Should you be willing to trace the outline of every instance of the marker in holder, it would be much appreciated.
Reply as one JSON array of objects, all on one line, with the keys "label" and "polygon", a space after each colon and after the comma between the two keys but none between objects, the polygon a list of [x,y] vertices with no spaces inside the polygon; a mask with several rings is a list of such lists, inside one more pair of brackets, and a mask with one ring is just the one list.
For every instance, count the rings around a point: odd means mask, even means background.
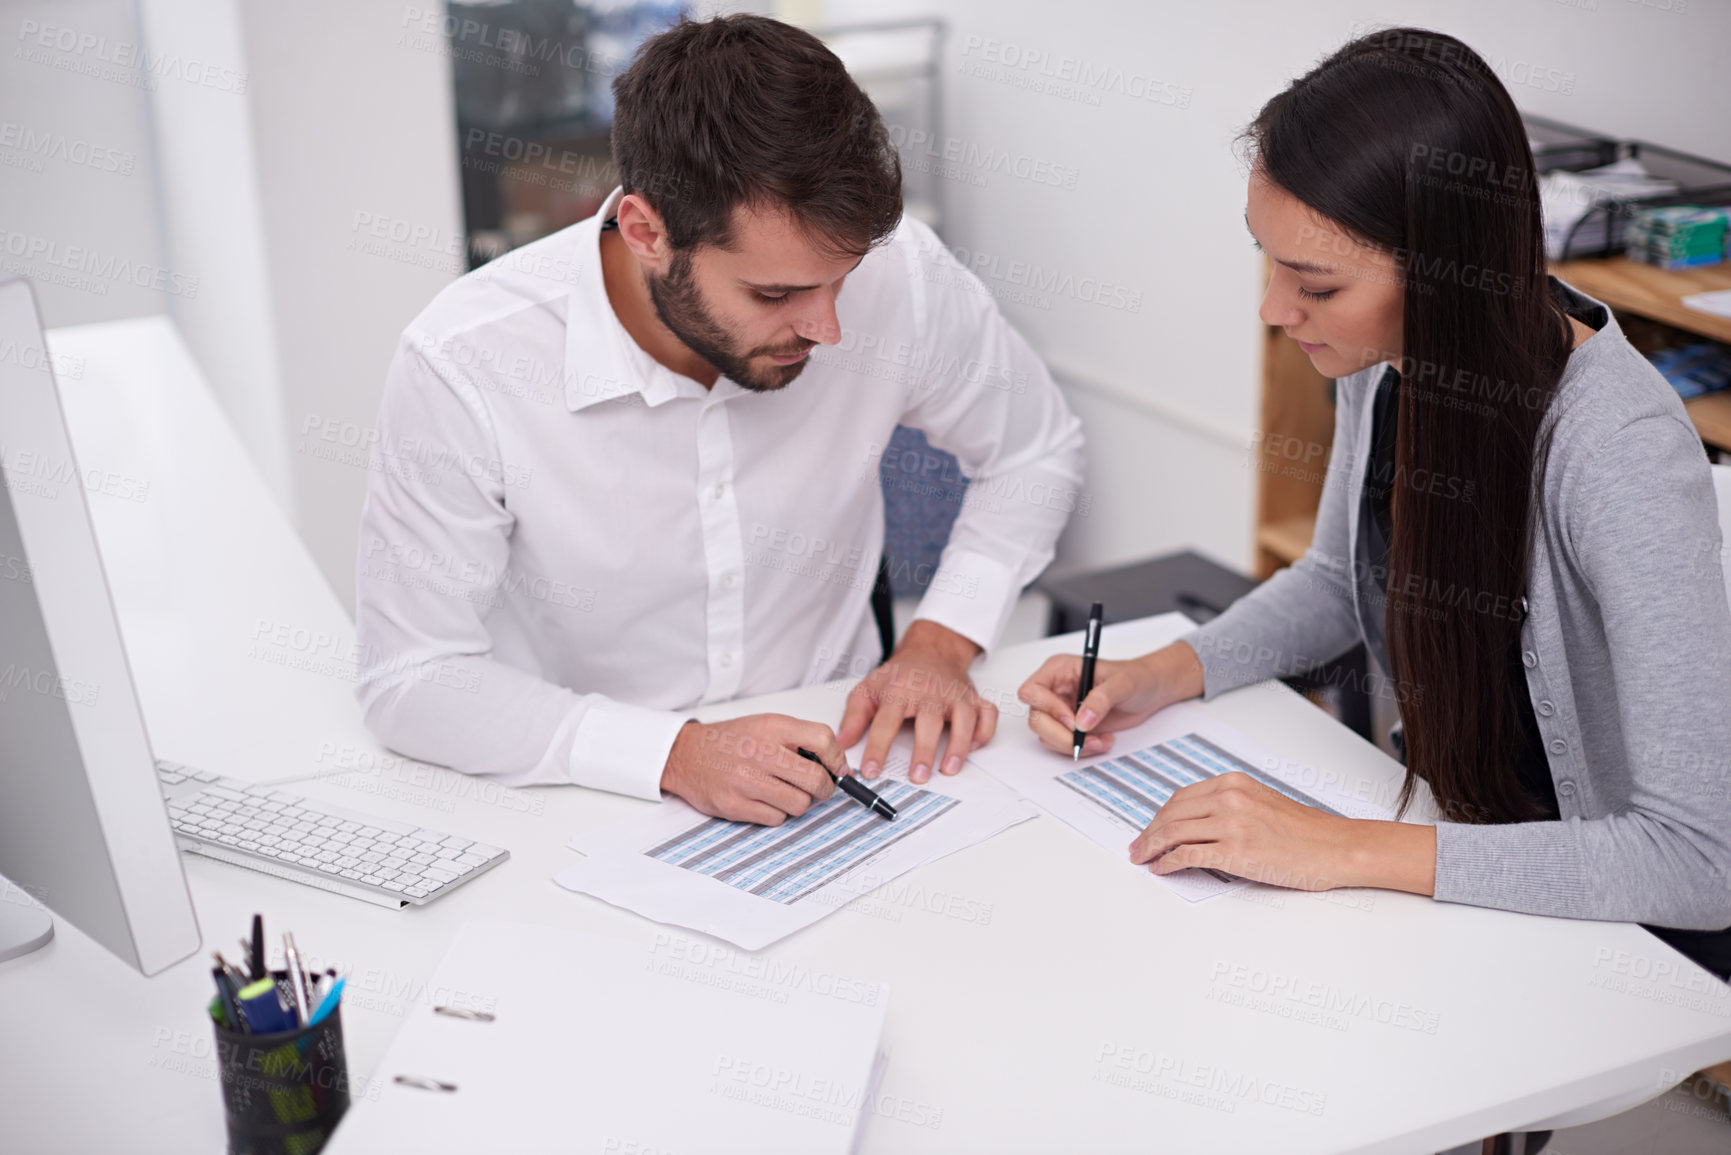
[{"label": "marker in holder", "polygon": [[[325,1144],[350,1104],[350,1091],[339,1005],[312,1026],[266,1034],[248,1034],[214,1023],[220,1081],[225,1107],[229,1155],[313,1155]],[[286,983],[287,971],[278,971],[271,976]]]}]

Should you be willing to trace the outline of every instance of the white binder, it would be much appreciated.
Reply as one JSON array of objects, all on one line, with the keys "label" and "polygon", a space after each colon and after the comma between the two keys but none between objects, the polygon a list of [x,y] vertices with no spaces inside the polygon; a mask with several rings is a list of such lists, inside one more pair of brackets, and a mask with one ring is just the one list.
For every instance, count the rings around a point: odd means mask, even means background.
[{"label": "white binder", "polygon": [[533,924],[478,922],[464,924],[427,988],[428,1002],[412,1010],[372,1079],[354,1088],[354,1102],[326,1149],[329,1155],[378,1155],[385,1152],[596,1151],[845,1153],[854,1149],[875,1098],[888,986],[755,957],[698,936],[665,929],[629,940]]}]

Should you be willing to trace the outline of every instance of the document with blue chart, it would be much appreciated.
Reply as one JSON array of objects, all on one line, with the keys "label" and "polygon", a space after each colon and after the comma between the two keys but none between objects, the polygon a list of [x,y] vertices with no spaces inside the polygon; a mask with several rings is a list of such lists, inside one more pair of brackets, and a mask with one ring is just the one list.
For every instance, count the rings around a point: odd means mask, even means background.
[{"label": "document with blue chart", "polygon": [[[1166,708],[1141,725],[1116,735],[1113,751],[1076,762],[1027,741],[998,745],[974,754],[974,761],[991,775],[1128,862],[1128,845],[1178,789],[1226,774],[1239,772],[1297,801],[1332,814],[1356,818],[1393,819],[1392,810],[1376,798],[1368,783],[1354,784],[1316,768],[1300,766],[1279,757],[1213,719],[1199,703],[1182,703]],[[1157,877],[1183,897],[1196,902],[1251,883],[1220,871],[1194,869]]]},{"label": "document with blue chart", "polygon": [[[935,774],[924,785],[907,782],[911,741],[905,734],[890,751],[884,774],[870,784],[898,813],[888,822],[839,791],[804,814],[773,827],[706,817],[678,799],[668,799],[643,818],[577,836],[569,844],[585,858],[556,875],[555,882],[658,921],[692,928],[754,951],[818,920],[919,865],[970,846],[1038,812],[1005,786],[969,767],[954,777]],[[848,753],[856,767],[863,746]]]}]

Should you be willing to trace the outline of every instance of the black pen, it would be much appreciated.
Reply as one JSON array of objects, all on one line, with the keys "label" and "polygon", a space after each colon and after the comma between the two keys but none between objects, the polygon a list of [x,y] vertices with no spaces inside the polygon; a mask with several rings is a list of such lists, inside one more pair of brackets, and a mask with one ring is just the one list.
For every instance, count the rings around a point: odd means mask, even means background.
[{"label": "black pen", "polygon": [[[1076,707],[1079,713],[1083,702],[1093,689],[1103,616],[1103,604],[1095,601],[1091,607],[1086,634]],[[1080,729],[1073,729],[1073,761],[1079,760],[1086,736]]]},{"label": "black pen", "polygon": [[851,774],[839,777],[825,765],[820,757],[806,748],[799,748],[797,752],[800,756],[820,765],[842,791],[868,809],[888,820],[893,820],[898,816],[895,808]]},{"label": "black pen", "polygon": [[265,948],[262,915],[256,913],[253,917],[249,956],[251,977],[254,982],[266,976]]}]

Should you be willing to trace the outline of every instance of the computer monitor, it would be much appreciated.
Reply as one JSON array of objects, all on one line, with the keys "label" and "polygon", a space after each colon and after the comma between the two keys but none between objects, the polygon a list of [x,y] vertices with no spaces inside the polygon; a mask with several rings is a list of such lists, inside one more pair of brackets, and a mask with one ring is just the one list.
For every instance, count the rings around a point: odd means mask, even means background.
[{"label": "computer monitor", "polygon": [[33,293],[26,280],[0,279],[0,544],[0,876],[0,960],[27,952],[49,941],[52,925],[28,894],[147,976],[197,952],[201,937],[159,783],[97,544]]}]

